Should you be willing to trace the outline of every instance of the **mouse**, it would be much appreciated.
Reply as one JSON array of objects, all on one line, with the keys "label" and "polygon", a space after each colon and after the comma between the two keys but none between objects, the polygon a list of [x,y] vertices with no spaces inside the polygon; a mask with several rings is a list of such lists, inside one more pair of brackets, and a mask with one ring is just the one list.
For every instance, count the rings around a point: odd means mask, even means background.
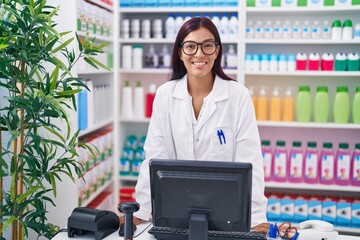
[{"label": "mouse", "polygon": [[[126,224],[122,223],[124,224],[120,224],[119,235],[120,236],[124,236],[125,227],[124,225]],[[132,227],[133,231],[132,235],[134,235],[134,231],[135,232],[137,228],[135,224],[133,223],[132,222]]]}]

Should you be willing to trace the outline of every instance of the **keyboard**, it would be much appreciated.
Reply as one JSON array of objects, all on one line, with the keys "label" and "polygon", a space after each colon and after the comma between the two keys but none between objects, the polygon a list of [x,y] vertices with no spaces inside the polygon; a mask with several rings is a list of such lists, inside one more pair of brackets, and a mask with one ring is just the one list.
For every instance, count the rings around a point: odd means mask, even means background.
[{"label": "keyboard", "polygon": [[[266,234],[255,232],[244,232],[222,231],[215,231],[209,230],[208,233],[208,239],[211,240],[236,240],[234,239],[243,240],[266,240]],[[157,227],[153,226],[148,232],[153,235],[154,235],[156,239],[165,240],[187,240],[188,238],[188,229],[184,229],[164,227]]]}]

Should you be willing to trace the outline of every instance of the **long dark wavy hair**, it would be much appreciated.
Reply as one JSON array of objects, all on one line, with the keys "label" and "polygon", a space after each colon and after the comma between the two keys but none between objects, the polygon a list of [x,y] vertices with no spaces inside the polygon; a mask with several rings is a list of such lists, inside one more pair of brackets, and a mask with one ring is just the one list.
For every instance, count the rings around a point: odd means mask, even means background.
[{"label": "long dark wavy hair", "polygon": [[171,63],[172,67],[172,71],[170,80],[180,79],[186,75],[187,71],[184,65],[183,61],[181,61],[179,54],[179,47],[180,45],[188,34],[203,27],[209,30],[214,36],[215,40],[220,46],[220,50],[212,68],[212,72],[214,76],[217,75],[221,78],[227,80],[234,80],[225,74],[221,66],[222,51],[221,40],[218,31],[216,27],[210,19],[206,17],[194,17],[189,20],[182,25],[177,35],[174,46],[172,56],[172,61]]}]

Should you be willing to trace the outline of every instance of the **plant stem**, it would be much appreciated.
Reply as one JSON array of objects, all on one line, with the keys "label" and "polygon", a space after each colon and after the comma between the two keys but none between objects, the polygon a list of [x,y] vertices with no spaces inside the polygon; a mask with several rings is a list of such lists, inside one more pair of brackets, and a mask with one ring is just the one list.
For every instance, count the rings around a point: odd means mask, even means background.
[{"label": "plant stem", "polygon": [[[2,206],[3,202],[3,176],[0,176],[0,203]],[[2,130],[1,132],[2,128],[0,124],[0,155],[2,155]],[[3,222],[2,224],[3,219],[3,215],[1,209],[0,211],[0,231],[3,227]],[[1,231],[0,233],[0,237],[1,239],[3,235]],[[1,166],[0,172],[2,173],[2,168]]]}]

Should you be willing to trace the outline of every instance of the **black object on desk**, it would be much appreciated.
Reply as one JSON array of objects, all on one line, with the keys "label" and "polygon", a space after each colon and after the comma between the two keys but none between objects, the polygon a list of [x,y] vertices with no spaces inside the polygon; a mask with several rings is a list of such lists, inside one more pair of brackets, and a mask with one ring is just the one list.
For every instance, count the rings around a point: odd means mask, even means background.
[{"label": "black object on desk", "polygon": [[71,215],[68,219],[68,223],[67,227],[68,231],[68,237],[71,238],[77,235],[83,235],[89,232],[93,232],[95,235],[95,240],[100,240],[106,237],[112,233],[118,230],[119,226],[119,218],[114,212],[83,207],[78,207],[73,210]]},{"label": "black object on desk", "polygon": [[[125,217],[124,228],[123,235],[125,240],[132,240],[133,238],[133,234],[135,230],[133,224],[133,213],[139,210],[140,206],[137,202],[123,202],[118,205],[118,210],[123,213],[124,213]],[[121,231],[119,231],[119,236],[121,233]]]}]

